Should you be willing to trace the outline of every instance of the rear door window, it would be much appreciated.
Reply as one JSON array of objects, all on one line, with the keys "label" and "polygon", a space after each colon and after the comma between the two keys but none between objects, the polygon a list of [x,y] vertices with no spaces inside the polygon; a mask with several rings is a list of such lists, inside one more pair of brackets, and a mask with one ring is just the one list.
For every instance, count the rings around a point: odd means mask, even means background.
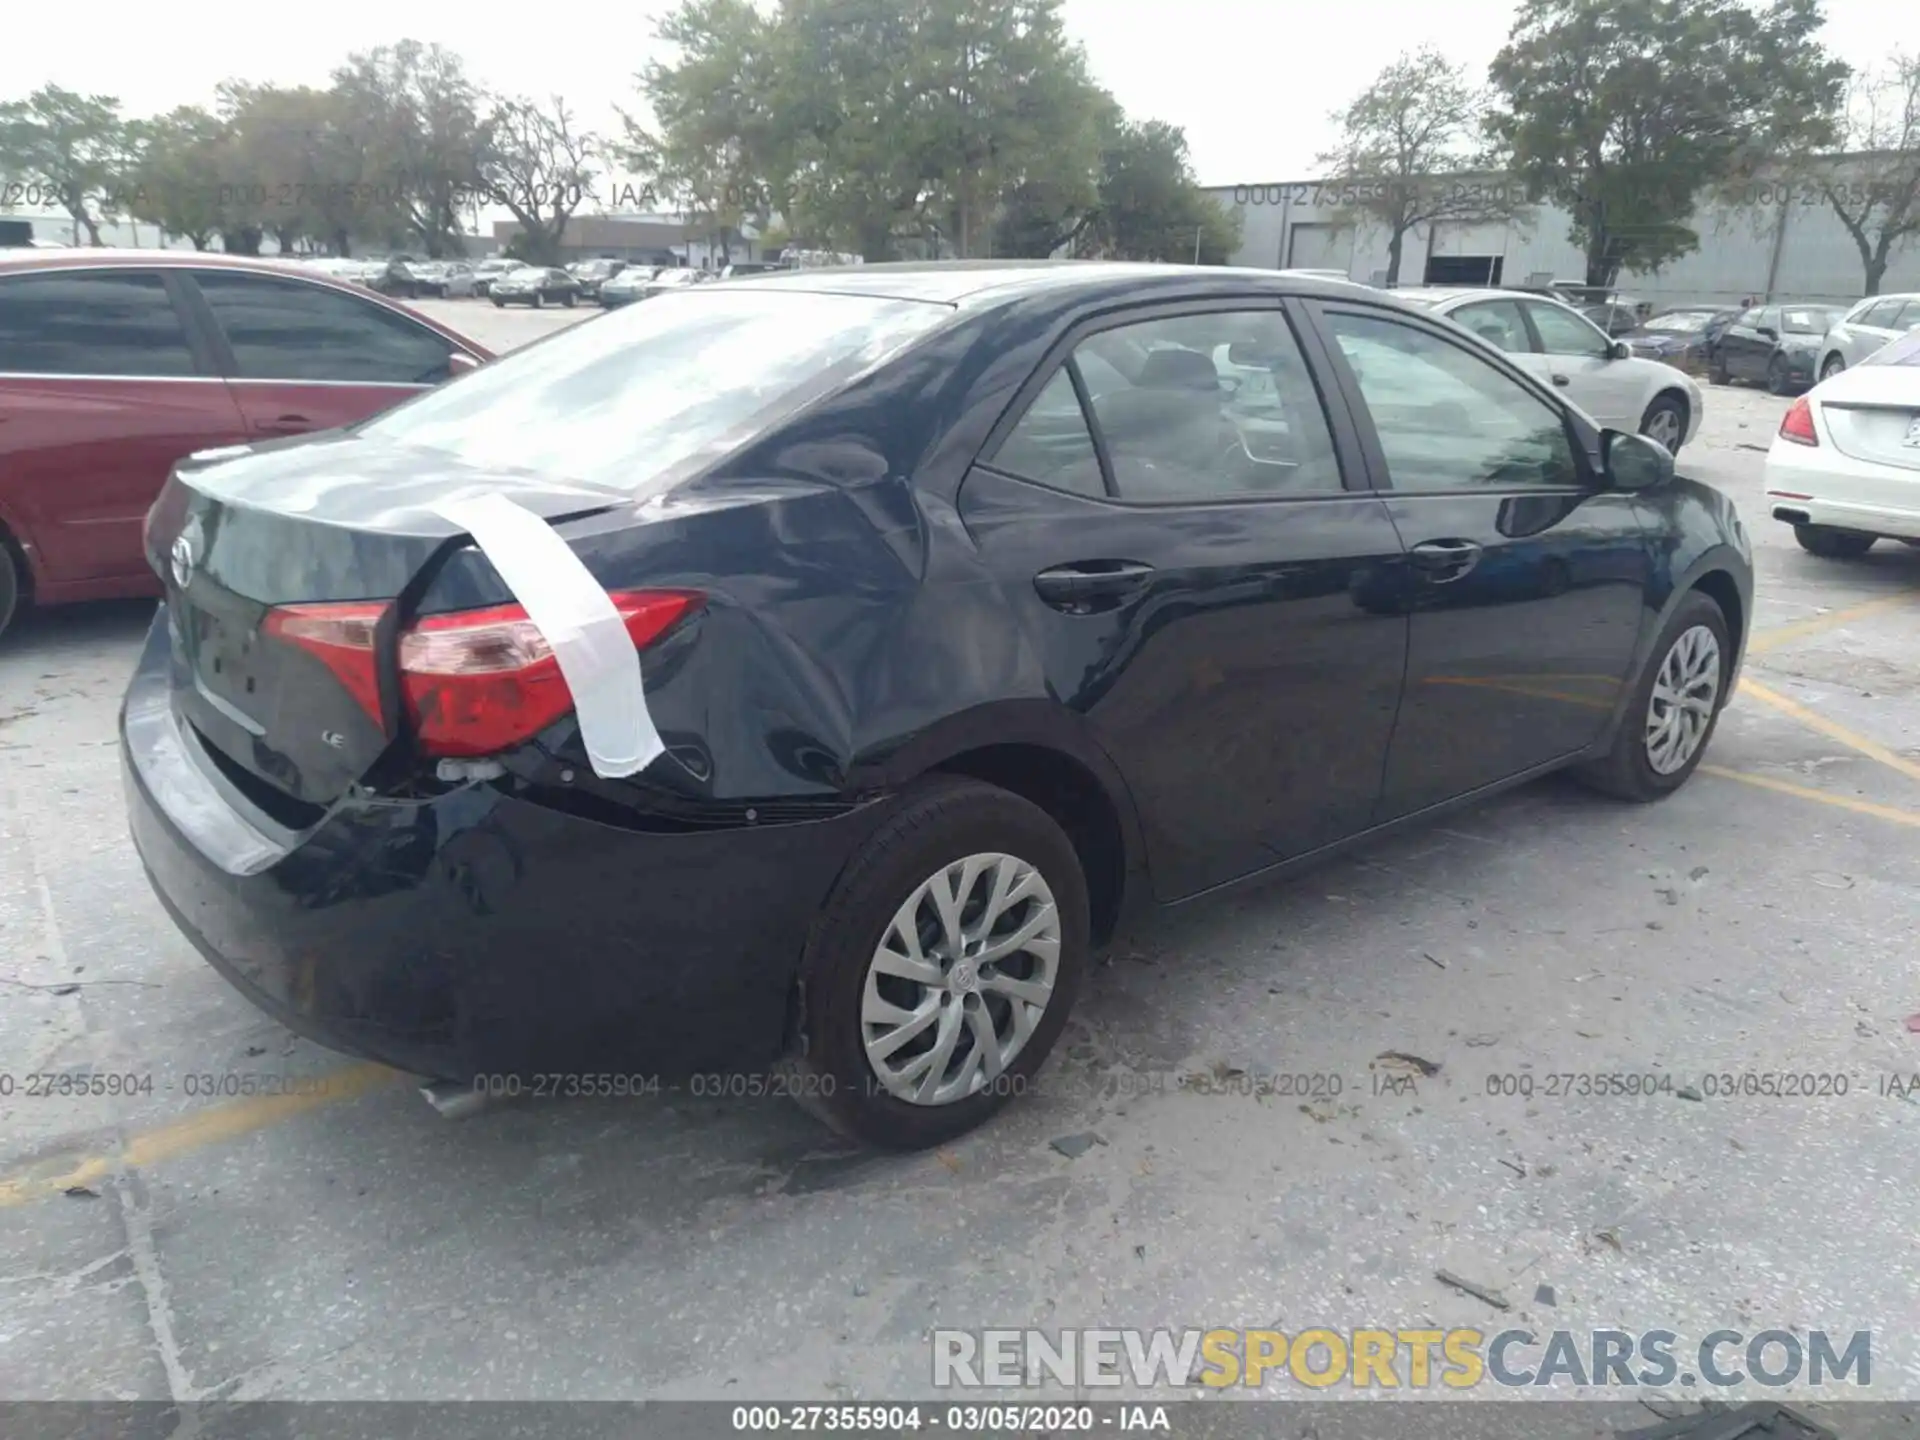
[{"label": "rear door window", "polygon": [[186,378],[200,374],[178,313],[158,272],[89,269],[62,272],[18,274],[0,278],[0,373],[135,378]]},{"label": "rear door window", "polygon": [[432,385],[449,378],[452,344],[439,334],[386,308],[322,286],[293,279],[233,271],[195,271],[193,277],[234,352],[238,379],[397,385]]}]

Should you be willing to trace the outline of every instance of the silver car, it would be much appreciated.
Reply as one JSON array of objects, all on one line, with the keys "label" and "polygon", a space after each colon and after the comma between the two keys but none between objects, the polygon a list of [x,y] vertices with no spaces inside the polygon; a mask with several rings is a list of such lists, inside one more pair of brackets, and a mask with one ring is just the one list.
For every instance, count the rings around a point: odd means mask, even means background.
[{"label": "silver car", "polygon": [[1858,302],[1828,332],[1822,342],[1817,376],[1822,381],[1858,363],[1903,334],[1920,328],[1920,292],[1869,297]]}]

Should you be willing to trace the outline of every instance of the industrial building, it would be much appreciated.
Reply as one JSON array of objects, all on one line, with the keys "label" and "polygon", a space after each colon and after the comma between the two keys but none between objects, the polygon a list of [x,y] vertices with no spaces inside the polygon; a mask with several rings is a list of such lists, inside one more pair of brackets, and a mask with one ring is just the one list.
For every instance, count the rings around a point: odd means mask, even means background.
[{"label": "industrial building", "polygon": [[[1660,307],[1685,304],[1737,305],[1749,295],[1771,302],[1848,302],[1864,294],[1864,266],[1850,236],[1816,186],[1762,178],[1742,186],[1733,205],[1704,204],[1689,224],[1701,237],[1700,248],[1652,273],[1624,271],[1616,281],[1621,292]],[[1211,187],[1206,192],[1242,219],[1242,242],[1231,263],[1258,268],[1339,269],[1360,282],[1385,284],[1389,237],[1378,222],[1340,206],[1337,187],[1321,180]],[[1585,279],[1585,253],[1568,239],[1571,219],[1558,206],[1543,204],[1524,210],[1522,219],[1508,223],[1441,222],[1416,227],[1404,239],[1399,284],[1434,284],[1511,285]],[[1896,246],[1879,288],[1883,292],[1920,289],[1920,237],[1909,236],[1904,248]],[[1450,176],[1439,182],[1451,186],[1498,186],[1503,176]],[[1834,174],[1858,173],[1847,157],[1832,157]]]}]

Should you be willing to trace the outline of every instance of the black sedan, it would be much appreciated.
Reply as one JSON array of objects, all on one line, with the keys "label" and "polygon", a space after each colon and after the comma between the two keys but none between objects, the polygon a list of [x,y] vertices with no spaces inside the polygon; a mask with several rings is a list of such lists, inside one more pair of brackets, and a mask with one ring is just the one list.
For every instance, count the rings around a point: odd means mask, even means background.
[{"label": "black sedan", "polygon": [[1717,310],[1711,307],[1676,308],[1653,316],[1620,337],[1635,357],[1661,361],[1683,370],[1703,370],[1709,366],[1713,345],[1738,312]]},{"label": "black sedan", "polygon": [[1295,867],[1562,767],[1627,801],[1658,801],[1693,773],[1737,679],[1752,610],[1751,547],[1730,502],[1640,436],[1602,430],[1502,354],[1379,291],[1274,273],[1154,265],[1019,262],[802,271],[698,287],[557,334],[352,428],[181,463],[148,518],[147,555],[166,592],[122,707],[122,752],[132,837],[163,906],[214,967],[263,1009],[324,1044],[436,1079],[584,1094],[647,1093],[690,1073],[758,1094],[782,1089],[849,1134],[889,1148],[932,1145],[972,1128],[1031,1081],[1059,1037],[1094,952],[1133,912]]},{"label": "black sedan", "polygon": [[489,297],[496,307],[502,308],[509,304],[525,304],[536,309],[547,303],[555,303],[570,308],[578,303],[580,292],[579,282],[564,269],[533,266],[524,266],[496,277],[489,288]]},{"label": "black sedan", "polygon": [[1818,378],[1816,370],[1821,344],[1827,333],[1846,314],[1845,308],[1807,305],[1772,305],[1751,308],[1740,315],[1726,328],[1714,350],[1711,365],[1712,378],[1719,383],[1740,380],[1764,381],[1772,394],[1781,395],[1812,386]]}]

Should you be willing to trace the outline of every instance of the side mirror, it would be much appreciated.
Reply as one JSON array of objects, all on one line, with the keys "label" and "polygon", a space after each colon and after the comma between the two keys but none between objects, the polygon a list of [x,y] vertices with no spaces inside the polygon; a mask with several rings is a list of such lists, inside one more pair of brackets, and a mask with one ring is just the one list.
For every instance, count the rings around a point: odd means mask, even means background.
[{"label": "side mirror", "polygon": [[472,372],[481,367],[482,362],[476,357],[464,352],[454,351],[449,355],[449,374],[452,379]]},{"label": "side mirror", "polygon": [[1625,341],[1614,340],[1610,347],[1610,359],[1619,360],[1631,358],[1631,349]]},{"label": "side mirror", "polygon": [[1675,474],[1675,459],[1665,446],[1644,436],[1608,429],[1603,434],[1603,468],[1609,488],[1627,492],[1647,490],[1668,483]]}]

